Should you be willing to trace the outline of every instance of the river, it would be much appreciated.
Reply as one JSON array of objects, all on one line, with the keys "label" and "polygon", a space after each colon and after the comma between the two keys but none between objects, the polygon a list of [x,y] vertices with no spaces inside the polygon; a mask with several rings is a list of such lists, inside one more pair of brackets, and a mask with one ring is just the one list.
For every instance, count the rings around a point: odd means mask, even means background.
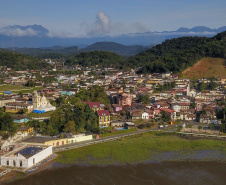
[{"label": "river", "polygon": [[27,176],[26,177],[7,184],[8,185],[225,185],[226,183],[226,163],[222,162],[212,161],[171,161],[167,162],[150,162],[139,164],[113,165],[100,166],[88,165],[63,165],[59,163],[54,163],[49,166],[44,170]]}]

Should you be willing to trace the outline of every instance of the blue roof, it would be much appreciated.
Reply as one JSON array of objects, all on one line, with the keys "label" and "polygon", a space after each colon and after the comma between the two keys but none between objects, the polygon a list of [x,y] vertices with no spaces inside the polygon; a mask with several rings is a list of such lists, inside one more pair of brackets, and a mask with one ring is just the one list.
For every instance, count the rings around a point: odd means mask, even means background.
[{"label": "blue roof", "polygon": [[45,112],[45,110],[33,110],[34,113],[39,113],[40,114]]}]

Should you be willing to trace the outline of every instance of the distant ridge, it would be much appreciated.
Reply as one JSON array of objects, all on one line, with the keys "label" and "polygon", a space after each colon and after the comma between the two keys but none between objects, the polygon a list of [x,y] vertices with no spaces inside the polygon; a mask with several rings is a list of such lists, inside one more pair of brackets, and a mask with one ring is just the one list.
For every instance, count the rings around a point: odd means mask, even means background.
[{"label": "distant ridge", "polygon": [[226,31],[226,25],[216,29],[212,29],[204,26],[197,26],[192,28],[188,28],[182,27],[174,31],[168,31],[156,32],[158,31],[150,32],[152,31],[141,33],[133,33],[123,34],[115,36],[111,36],[107,35],[106,36],[86,37],[66,37],[68,36],[63,37],[59,37],[53,34],[49,30],[45,28],[41,25],[33,25],[22,26],[18,25],[8,26],[0,29],[0,40],[2,47],[7,48],[12,47],[12,36],[13,38],[15,47],[24,48],[24,47],[33,48],[51,47],[56,45],[58,46],[62,46],[66,47],[71,46],[78,46],[78,47],[91,45],[97,42],[113,42],[129,46],[130,45],[138,45],[147,46],[159,44],[168,39],[177,38],[183,36],[200,36],[211,37],[223,31]]},{"label": "distant ridge", "polygon": [[82,52],[97,51],[106,51],[113,52],[122,56],[131,56],[137,54],[146,50],[150,48],[151,46],[150,47],[137,45],[131,46],[126,46],[118,43],[112,42],[97,42],[85,48],[78,49],[80,48],[77,46],[65,47],[59,46],[40,48],[15,48],[15,52],[16,51],[19,53],[21,53],[34,56],[38,56],[52,53],[61,54],[77,54]]}]

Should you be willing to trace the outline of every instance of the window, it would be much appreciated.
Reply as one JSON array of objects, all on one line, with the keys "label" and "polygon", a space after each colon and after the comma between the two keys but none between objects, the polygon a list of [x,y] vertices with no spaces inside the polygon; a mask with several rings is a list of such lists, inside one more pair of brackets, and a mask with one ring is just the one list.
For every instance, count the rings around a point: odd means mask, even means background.
[{"label": "window", "polygon": [[7,160],[7,166],[9,166],[9,160]]},{"label": "window", "polygon": [[20,161],[20,167],[22,167],[22,161]]}]

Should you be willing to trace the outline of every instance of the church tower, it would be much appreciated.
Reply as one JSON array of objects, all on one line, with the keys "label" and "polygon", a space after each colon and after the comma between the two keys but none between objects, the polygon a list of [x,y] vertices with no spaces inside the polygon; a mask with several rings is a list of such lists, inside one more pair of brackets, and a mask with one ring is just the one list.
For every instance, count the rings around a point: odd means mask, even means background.
[{"label": "church tower", "polygon": [[38,91],[34,91],[33,95],[32,96],[32,101],[34,110],[35,109],[39,107],[40,106],[40,102],[41,98],[39,94],[36,92]]}]

